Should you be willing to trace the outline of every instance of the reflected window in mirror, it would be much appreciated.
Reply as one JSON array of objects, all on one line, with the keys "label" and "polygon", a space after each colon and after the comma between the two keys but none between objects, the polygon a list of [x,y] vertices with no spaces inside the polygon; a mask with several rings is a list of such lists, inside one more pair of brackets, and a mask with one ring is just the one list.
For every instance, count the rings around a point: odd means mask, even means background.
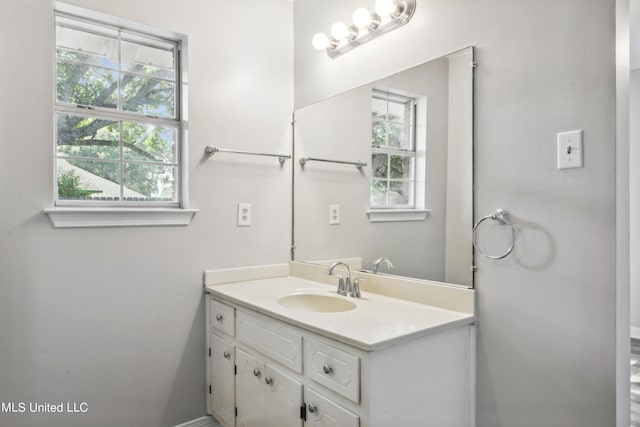
[{"label": "reflected window in mirror", "polygon": [[426,98],[420,96],[388,90],[373,89],[371,98],[372,118],[371,148],[372,170],[370,190],[370,201],[371,209],[424,209],[424,192],[425,158],[424,154],[426,142],[424,132],[419,131],[418,124],[420,116],[425,114]]}]

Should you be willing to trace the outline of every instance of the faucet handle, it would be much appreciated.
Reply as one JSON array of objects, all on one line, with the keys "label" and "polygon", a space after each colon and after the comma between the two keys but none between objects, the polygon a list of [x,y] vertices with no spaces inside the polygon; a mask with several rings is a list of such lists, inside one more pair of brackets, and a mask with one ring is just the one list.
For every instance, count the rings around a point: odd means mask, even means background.
[{"label": "faucet handle", "polygon": [[361,298],[360,287],[359,285],[361,281],[366,281],[369,279],[363,278],[356,278],[353,282],[352,288],[350,293],[349,296],[356,298]]},{"label": "faucet handle", "polygon": [[337,293],[340,295],[347,295],[347,289],[345,285],[345,281],[342,275],[336,274],[335,275],[338,279],[338,286]]},{"label": "faucet handle", "polygon": [[345,292],[346,296],[351,296],[352,290],[352,285],[350,276],[345,278]]}]

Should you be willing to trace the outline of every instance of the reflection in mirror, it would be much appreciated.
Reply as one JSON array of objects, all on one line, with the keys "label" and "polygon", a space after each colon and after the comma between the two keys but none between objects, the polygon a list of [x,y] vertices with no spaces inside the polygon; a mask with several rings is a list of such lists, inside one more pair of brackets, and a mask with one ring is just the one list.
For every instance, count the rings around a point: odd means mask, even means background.
[{"label": "reflection in mirror", "polygon": [[394,266],[382,261],[377,267],[380,272],[473,287],[473,254],[471,236],[473,220],[473,47],[462,50],[296,110],[294,148],[296,159],[310,157],[367,163],[366,167],[359,169],[340,163],[307,163],[294,169],[294,245],[296,262],[361,257],[364,270],[373,270],[375,261],[386,256]]}]

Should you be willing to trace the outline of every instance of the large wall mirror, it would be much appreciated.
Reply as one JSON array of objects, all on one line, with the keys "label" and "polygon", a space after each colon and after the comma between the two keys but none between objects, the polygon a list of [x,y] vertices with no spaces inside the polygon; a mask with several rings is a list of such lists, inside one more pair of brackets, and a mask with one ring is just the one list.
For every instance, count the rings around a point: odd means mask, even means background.
[{"label": "large wall mirror", "polygon": [[[473,287],[473,256],[472,237],[473,213],[473,48],[470,47],[304,107],[295,111],[294,151],[296,160],[309,157],[314,159],[294,167],[294,257],[295,261],[318,262],[332,259],[361,258],[363,270],[372,270],[375,261],[382,257],[390,259],[394,267],[389,270],[386,262],[380,265],[379,272]],[[361,167],[350,163],[364,162],[367,166]]]}]

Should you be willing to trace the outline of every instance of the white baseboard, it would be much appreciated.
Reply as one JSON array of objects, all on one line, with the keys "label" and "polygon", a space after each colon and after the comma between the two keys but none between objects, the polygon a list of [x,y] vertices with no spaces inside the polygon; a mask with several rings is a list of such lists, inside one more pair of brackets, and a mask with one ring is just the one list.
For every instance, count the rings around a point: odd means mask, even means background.
[{"label": "white baseboard", "polygon": [[185,423],[175,426],[176,427],[208,427],[213,426],[215,425],[212,417],[210,416],[207,416],[192,420]]}]

